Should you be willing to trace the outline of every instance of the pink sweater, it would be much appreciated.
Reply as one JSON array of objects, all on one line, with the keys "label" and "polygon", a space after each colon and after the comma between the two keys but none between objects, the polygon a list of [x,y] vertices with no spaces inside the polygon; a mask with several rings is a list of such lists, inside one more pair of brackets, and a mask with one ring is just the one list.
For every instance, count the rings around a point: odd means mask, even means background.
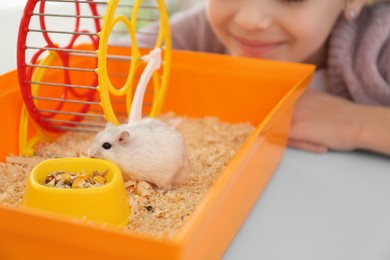
[{"label": "pink sweater", "polygon": [[[390,3],[379,3],[373,6],[366,7],[355,21],[350,22],[340,17],[335,26],[329,41],[327,72],[328,90],[333,93],[353,100],[359,103],[390,106]],[[206,18],[204,5],[199,5],[194,8],[173,15],[170,20],[172,43],[173,49],[178,49],[225,54],[229,52],[220,42],[213,32]],[[154,40],[145,38],[137,42],[141,45],[149,45]]]},{"label": "pink sweater", "polygon": [[344,19],[340,18],[335,27],[330,40],[328,59],[328,83],[330,92],[350,98],[359,103],[390,106],[390,3],[384,3],[375,4],[372,8],[364,8],[356,21],[349,22]]}]

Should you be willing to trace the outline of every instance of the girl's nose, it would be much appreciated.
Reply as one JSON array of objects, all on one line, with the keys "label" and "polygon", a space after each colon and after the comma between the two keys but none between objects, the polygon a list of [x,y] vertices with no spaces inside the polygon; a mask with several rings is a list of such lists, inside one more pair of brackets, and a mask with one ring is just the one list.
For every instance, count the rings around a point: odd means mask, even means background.
[{"label": "girl's nose", "polygon": [[236,14],[235,18],[235,22],[244,29],[249,31],[254,30],[265,29],[269,28],[272,24],[273,19],[272,16],[272,9],[266,2],[270,1],[256,0],[244,0],[240,6]]}]

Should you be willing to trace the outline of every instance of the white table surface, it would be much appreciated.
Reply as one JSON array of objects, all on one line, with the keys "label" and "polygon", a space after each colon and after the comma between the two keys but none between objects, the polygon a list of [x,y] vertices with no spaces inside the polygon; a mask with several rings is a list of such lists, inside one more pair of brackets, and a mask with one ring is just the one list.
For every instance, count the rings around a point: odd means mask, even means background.
[{"label": "white table surface", "polygon": [[279,167],[224,256],[223,260],[243,259],[247,260],[254,259],[278,260],[282,259],[297,260],[350,260],[379,260],[390,259],[390,163],[389,158],[379,155],[362,152],[341,153],[331,152],[321,155],[288,148]]}]

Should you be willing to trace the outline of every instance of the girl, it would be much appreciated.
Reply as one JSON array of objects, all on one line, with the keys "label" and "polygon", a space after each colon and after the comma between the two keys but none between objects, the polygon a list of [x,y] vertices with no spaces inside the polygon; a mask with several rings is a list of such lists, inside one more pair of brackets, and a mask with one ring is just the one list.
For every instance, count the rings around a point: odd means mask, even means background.
[{"label": "girl", "polygon": [[172,16],[170,21],[173,48],[207,52],[220,53],[257,58],[316,64],[317,68],[313,87],[307,90],[297,102],[289,138],[289,146],[316,152],[324,152],[330,149],[345,151],[364,149],[390,155],[390,3],[383,1],[369,5],[367,0],[207,0],[205,5],[200,5]]}]

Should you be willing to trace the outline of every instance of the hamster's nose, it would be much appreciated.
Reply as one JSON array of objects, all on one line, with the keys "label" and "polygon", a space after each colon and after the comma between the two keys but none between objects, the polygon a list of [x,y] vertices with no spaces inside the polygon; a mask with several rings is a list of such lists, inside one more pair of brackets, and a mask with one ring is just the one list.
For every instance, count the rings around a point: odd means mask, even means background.
[{"label": "hamster's nose", "polygon": [[96,158],[96,157],[89,148],[87,153],[89,158]]}]

